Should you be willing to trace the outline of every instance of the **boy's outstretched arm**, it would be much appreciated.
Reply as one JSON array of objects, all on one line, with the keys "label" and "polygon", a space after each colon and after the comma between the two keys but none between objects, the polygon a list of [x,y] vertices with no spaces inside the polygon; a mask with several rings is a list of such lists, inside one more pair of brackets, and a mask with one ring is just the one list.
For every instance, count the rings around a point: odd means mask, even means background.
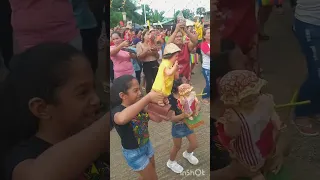
[{"label": "boy's outstretched arm", "polygon": [[174,69],[172,68],[167,68],[167,66],[164,70],[166,75],[169,76],[173,75],[173,73],[175,73]]}]

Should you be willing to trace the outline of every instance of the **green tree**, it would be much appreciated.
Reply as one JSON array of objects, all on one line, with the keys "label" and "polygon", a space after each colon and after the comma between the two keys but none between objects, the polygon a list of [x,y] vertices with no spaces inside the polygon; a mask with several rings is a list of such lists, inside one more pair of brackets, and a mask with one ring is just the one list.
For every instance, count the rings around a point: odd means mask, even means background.
[{"label": "green tree", "polygon": [[195,15],[194,12],[190,11],[192,10],[187,9],[183,9],[182,11],[179,10],[175,12],[174,16],[175,22],[177,19],[177,17],[180,12],[182,12],[182,13],[184,17],[184,18],[189,19],[193,19]]},{"label": "green tree", "polygon": [[126,0],[124,6],[123,4],[124,0],[113,0],[112,3],[110,10],[110,26],[113,27],[117,26],[122,19],[123,21],[122,12],[126,12],[126,17],[127,21],[130,20],[131,20],[135,23],[136,23],[140,24],[144,22],[143,16],[135,12],[138,8],[139,7],[136,7],[134,3],[133,4],[130,0]]},{"label": "green tree", "polygon": [[[148,5],[145,5],[146,19],[150,21],[150,23],[157,23],[159,21],[161,22],[164,18],[164,13],[165,13],[164,11],[160,11],[151,9]],[[142,16],[144,20],[144,9],[142,5]],[[143,22],[142,24],[144,24]]]},{"label": "green tree", "polygon": [[202,15],[205,13],[206,9],[204,7],[200,7],[196,9],[196,14],[201,16]]},{"label": "green tree", "polygon": [[110,10],[110,27],[112,28],[120,24],[118,23],[123,20],[123,17],[121,12],[113,11],[115,10]]},{"label": "green tree", "polygon": [[[146,12],[146,19],[152,21],[150,20],[151,18],[153,13],[151,8],[147,5],[145,5],[145,9],[143,5],[141,8],[142,8],[142,14],[143,20],[144,22],[144,15]],[[141,23],[143,24],[145,23]]]},{"label": "green tree", "polygon": [[150,21],[156,23],[159,21],[160,23],[164,18],[164,13],[166,12],[162,11],[160,12],[157,10],[153,11],[152,10],[152,14],[150,18]]}]

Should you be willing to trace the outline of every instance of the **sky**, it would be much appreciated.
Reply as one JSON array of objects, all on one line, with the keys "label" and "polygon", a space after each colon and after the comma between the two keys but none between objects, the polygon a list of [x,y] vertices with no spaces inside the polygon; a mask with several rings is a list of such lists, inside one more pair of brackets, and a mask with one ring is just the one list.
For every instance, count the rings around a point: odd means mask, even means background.
[{"label": "sky", "polygon": [[185,9],[189,9],[196,13],[196,9],[199,7],[204,7],[208,12],[210,9],[210,0],[141,0],[142,2],[148,4],[151,9],[153,9],[165,12],[164,17],[173,17],[174,11]]}]

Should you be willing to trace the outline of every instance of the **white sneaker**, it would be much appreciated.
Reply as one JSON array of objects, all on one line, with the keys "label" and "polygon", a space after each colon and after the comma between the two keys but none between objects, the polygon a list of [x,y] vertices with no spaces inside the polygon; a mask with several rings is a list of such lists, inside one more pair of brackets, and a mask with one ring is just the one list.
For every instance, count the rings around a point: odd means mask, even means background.
[{"label": "white sneaker", "polygon": [[179,174],[183,172],[183,170],[184,170],[182,166],[180,165],[175,161],[168,160],[167,163],[167,167],[169,168],[174,172]]},{"label": "white sneaker", "polygon": [[183,157],[187,159],[191,164],[196,165],[200,162],[199,161],[193,154],[193,152],[191,153],[189,153],[186,151],[183,152]]}]

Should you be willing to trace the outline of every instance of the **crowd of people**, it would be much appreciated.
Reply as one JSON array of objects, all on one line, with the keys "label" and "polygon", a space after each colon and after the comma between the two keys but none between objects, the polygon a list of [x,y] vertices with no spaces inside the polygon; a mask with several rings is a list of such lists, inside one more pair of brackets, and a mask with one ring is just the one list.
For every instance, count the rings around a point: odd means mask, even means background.
[{"label": "crowd of people", "polygon": [[199,162],[198,158],[194,155],[194,151],[198,146],[196,137],[192,128],[188,126],[184,120],[192,116],[182,110],[179,106],[179,97],[181,96],[179,87],[184,84],[188,87],[192,87],[191,81],[193,76],[193,70],[195,66],[201,64],[203,76],[205,83],[203,89],[201,103],[209,105],[210,101],[210,28],[203,29],[201,34],[196,32],[195,26],[187,26],[183,23],[178,22],[174,28],[166,29],[159,27],[148,27],[144,29],[135,29],[130,25],[110,29],[110,59],[112,63],[110,67],[111,76],[111,102],[112,106],[111,115],[112,122],[121,139],[122,151],[124,157],[129,167],[134,171],[138,173],[141,179],[148,179],[157,180],[157,175],[155,165],[154,150],[149,138],[148,123],[150,119],[154,120],[149,110],[151,102],[165,104],[166,102],[162,100],[166,98],[170,106],[170,110],[174,112],[174,116],[161,116],[161,120],[172,121],[172,129],[173,147],[170,152],[170,157],[166,164],[169,169],[176,173],[181,173],[184,169],[176,160],[177,154],[181,148],[182,138],[186,137],[189,141],[189,146],[187,150],[183,152],[183,157],[189,161],[192,165],[197,165]]},{"label": "crowd of people", "polygon": [[[98,41],[105,23],[107,27],[107,15],[105,9],[109,8],[105,1],[67,0],[41,0],[37,1],[21,0],[3,0],[0,4],[0,38],[1,82],[0,101],[1,107],[0,118],[3,122],[0,129],[2,146],[0,157],[0,179],[11,180],[37,180],[50,179],[54,180],[81,179],[91,180],[96,179],[109,179],[109,132],[105,127],[109,127],[108,114],[100,118],[100,100],[96,93],[95,84],[95,75],[98,65]],[[7,73],[2,73],[5,68]]]},{"label": "crowd of people", "polygon": [[162,60],[164,48],[168,44],[173,43],[180,47],[182,50],[179,55],[179,71],[180,77],[184,79],[186,82],[190,83],[192,71],[196,64],[201,64],[203,75],[206,81],[206,85],[203,91],[204,91],[203,101],[208,104],[210,95],[210,79],[209,81],[210,73],[210,30],[208,27],[203,34],[197,35],[193,26],[187,27],[184,35],[180,29],[181,25],[177,24],[177,26],[172,30],[160,28],[155,28],[137,29],[135,30],[129,25],[125,27],[117,27],[110,29],[110,58],[111,62],[110,69],[111,73],[110,78],[111,82],[116,78],[126,74],[135,76],[147,93],[150,91],[158,70],[158,67]]},{"label": "crowd of people", "polygon": [[[213,20],[213,32],[214,42],[211,68],[212,72],[211,105],[211,119],[212,125],[210,130],[211,134],[211,179],[232,180],[239,178],[249,178],[254,180],[275,179],[291,179],[283,160],[288,154],[290,147],[287,126],[279,117],[275,109],[275,104],[272,96],[261,89],[268,83],[263,79],[263,71],[259,66],[258,51],[260,42],[271,39],[265,32],[265,25],[274,7],[283,14],[282,2],[265,4],[260,1],[242,1],[220,0],[211,2],[215,8]],[[295,116],[293,121],[298,131],[305,136],[315,136],[319,134],[313,127],[313,120],[318,121],[319,108],[319,68],[318,63],[319,35],[318,31],[320,24],[319,18],[320,8],[315,8],[320,1],[316,0],[312,1],[290,1],[294,15],[293,30],[296,37],[306,58],[308,73],[307,78],[298,91],[297,101],[311,100],[310,104],[295,107]]]}]

